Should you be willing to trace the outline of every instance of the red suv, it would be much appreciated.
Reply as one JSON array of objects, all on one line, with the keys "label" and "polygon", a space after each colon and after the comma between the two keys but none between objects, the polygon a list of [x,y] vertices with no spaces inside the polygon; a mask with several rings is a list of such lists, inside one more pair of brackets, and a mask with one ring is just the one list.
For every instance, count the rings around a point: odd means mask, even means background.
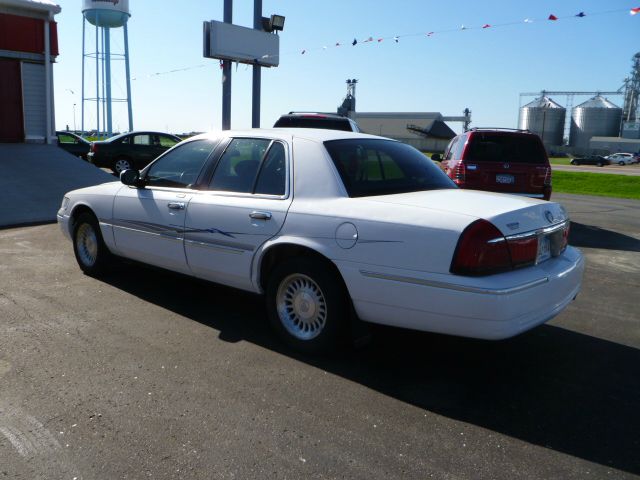
[{"label": "red suv", "polygon": [[[515,194],[547,200],[550,199],[552,189],[551,178],[551,169],[546,151],[539,137],[529,131],[500,129],[473,129],[455,137],[446,148],[442,162],[442,167],[447,174],[459,187],[464,188]],[[438,154],[432,156],[432,160],[441,160]]]}]

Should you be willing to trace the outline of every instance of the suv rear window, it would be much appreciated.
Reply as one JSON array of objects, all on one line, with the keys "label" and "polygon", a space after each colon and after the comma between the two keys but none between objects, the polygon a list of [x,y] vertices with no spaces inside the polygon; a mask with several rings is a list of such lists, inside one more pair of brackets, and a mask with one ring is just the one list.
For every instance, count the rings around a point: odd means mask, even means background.
[{"label": "suv rear window", "polygon": [[341,119],[316,116],[318,117],[308,116],[282,116],[274,125],[274,127],[295,128],[314,128],[335,130],[348,131],[352,131],[351,125],[348,119]]},{"label": "suv rear window", "polygon": [[475,132],[471,137],[464,160],[475,162],[529,163],[532,164],[547,164],[547,159],[546,154],[541,142],[536,136],[527,134],[510,134],[486,132]]},{"label": "suv rear window", "polygon": [[349,139],[323,142],[336,167],[350,197],[374,196],[427,190],[457,188],[444,172],[423,154],[408,145],[390,140],[366,139]]}]

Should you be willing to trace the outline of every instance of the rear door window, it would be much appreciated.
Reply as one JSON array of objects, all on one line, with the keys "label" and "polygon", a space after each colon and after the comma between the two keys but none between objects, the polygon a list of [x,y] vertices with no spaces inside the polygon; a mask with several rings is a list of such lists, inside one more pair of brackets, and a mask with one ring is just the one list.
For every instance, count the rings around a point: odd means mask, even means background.
[{"label": "rear door window", "polygon": [[450,143],[445,151],[444,155],[443,160],[450,160],[454,158],[454,153],[455,153],[457,149],[456,148],[459,142],[459,137],[455,137]]},{"label": "rear door window", "polygon": [[472,135],[465,160],[478,163],[485,162],[517,163],[546,164],[546,154],[542,145],[537,136],[521,134],[511,135],[502,133],[482,132],[477,132]]},{"label": "rear door window", "polygon": [[266,139],[244,138],[236,138],[231,141],[218,163],[209,187],[211,190],[228,191],[243,193],[251,193],[263,157],[271,141]]}]

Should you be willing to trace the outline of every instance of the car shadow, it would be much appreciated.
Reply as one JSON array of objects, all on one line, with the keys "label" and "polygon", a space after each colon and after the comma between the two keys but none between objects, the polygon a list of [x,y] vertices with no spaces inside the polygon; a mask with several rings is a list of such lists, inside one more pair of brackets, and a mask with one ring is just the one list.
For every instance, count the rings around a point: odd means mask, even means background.
[{"label": "car shadow", "polygon": [[159,270],[128,264],[102,280],[141,299],[217,330],[221,340],[229,342],[247,341],[324,370],[422,409],[592,462],[640,475],[640,350],[554,326],[545,325],[512,339],[498,342],[480,341],[372,325],[373,339],[367,346],[326,357],[309,357],[290,351],[277,340],[268,327],[262,297]]},{"label": "car shadow", "polygon": [[640,240],[630,236],[613,231],[590,225],[580,224],[582,223],[571,222],[571,227],[569,239],[570,244],[577,247],[594,248],[625,251],[640,252]]}]

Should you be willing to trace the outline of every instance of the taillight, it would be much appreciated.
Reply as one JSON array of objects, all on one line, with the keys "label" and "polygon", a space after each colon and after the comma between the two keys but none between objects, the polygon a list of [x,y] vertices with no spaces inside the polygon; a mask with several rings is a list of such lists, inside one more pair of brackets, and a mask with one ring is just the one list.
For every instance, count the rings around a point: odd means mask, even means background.
[{"label": "taillight", "polygon": [[91,143],[90,148],[90,150],[92,153],[96,153],[97,151],[97,147],[95,143]]},{"label": "taillight", "polygon": [[551,186],[552,184],[552,178],[551,167],[547,167],[546,170],[544,180],[544,185],[547,186]]},{"label": "taillight", "polygon": [[454,167],[453,176],[452,178],[454,182],[455,183],[459,185],[465,183],[466,177],[466,169],[465,164],[461,161]]},{"label": "taillight", "polygon": [[458,242],[450,269],[452,273],[463,275],[486,275],[513,268],[506,238],[495,226],[486,220],[481,219],[474,222],[465,229]]},{"label": "taillight", "polygon": [[513,268],[534,264],[536,260],[538,251],[538,239],[537,235],[529,235],[529,236],[518,238],[519,237],[509,238],[507,240]]},{"label": "taillight", "polygon": [[570,222],[567,221],[565,228],[563,229],[562,242],[561,252],[565,250],[568,245],[569,236],[570,230]]}]

